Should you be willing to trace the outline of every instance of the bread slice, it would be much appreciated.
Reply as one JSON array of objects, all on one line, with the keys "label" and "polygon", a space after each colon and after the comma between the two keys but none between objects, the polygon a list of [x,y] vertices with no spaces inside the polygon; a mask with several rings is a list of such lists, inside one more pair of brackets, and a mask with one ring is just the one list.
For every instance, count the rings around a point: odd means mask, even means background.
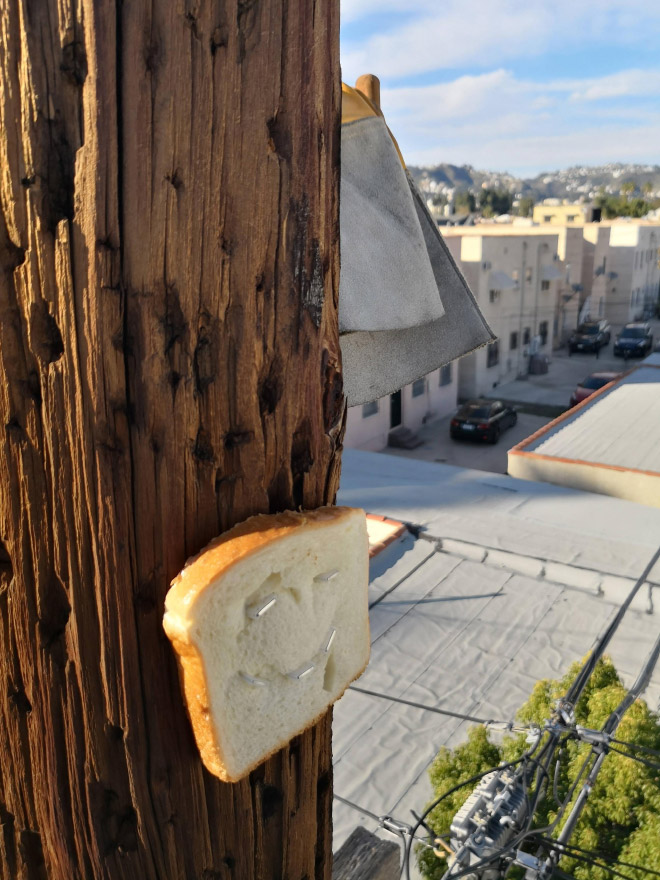
[{"label": "bread slice", "polygon": [[364,511],[345,507],[325,507],[314,511],[254,516],[218,538],[187,563],[167,593],[163,626],[177,654],[187,706],[201,758],[209,771],[225,781],[236,782],[298,734],[309,728],[363,671],[369,659],[368,582],[368,541]]}]

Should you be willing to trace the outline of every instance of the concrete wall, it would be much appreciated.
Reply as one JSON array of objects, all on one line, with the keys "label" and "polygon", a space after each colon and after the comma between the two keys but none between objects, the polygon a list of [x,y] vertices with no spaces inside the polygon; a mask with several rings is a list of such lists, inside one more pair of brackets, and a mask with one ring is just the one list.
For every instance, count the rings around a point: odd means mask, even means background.
[{"label": "concrete wall", "polygon": [[622,468],[616,468],[525,453],[514,449],[508,452],[508,474],[513,477],[540,482],[545,482],[567,487],[620,498],[653,507],[660,507],[660,474],[653,474]]},{"label": "concrete wall", "polygon": [[564,270],[564,278],[558,286],[557,308],[558,322],[558,332],[555,345],[564,345],[570,333],[576,328],[583,292],[573,290],[573,285],[584,285],[583,280],[584,260],[583,256],[585,244],[582,227],[558,227],[558,251]]}]

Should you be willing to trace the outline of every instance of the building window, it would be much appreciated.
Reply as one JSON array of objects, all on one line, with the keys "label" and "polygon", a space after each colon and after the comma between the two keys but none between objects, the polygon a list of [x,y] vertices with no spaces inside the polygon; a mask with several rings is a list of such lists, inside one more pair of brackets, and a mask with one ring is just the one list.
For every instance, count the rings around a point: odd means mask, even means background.
[{"label": "building window", "polygon": [[490,290],[489,293],[489,298],[491,303],[495,303],[499,300],[500,292],[499,290]]},{"label": "building window", "polygon": [[417,397],[423,395],[426,389],[426,382],[425,378],[415,380],[412,384],[412,397]]},{"label": "building window", "polygon": [[547,341],[548,335],[548,321],[544,321],[539,324],[539,334],[541,342],[541,345],[545,345]]},{"label": "building window", "polygon": [[510,350],[516,350],[518,347],[518,333],[513,331],[510,335]]},{"label": "building window", "polygon": [[366,418],[373,415],[378,413],[379,409],[379,402],[380,401],[376,400],[371,402],[365,403],[362,407],[362,418]]},{"label": "building window", "polygon": [[543,218],[543,222],[547,223],[551,223],[552,221],[552,215],[544,215]]},{"label": "building window", "polygon": [[577,219],[577,215],[567,215],[567,222],[573,222]]},{"label": "building window", "polygon": [[544,291],[548,291],[550,288],[550,281],[546,280],[541,281],[541,290]]},{"label": "building window", "polygon": [[499,363],[499,345],[498,340],[488,345],[487,352],[487,367],[489,368],[494,366]]},{"label": "building window", "polygon": [[452,378],[452,364],[450,363],[441,367],[440,372],[439,381],[440,387],[446,386],[451,384]]},{"label": "building window", "polygon": [[530,328],[526,328],[524,329],[523,340],[523,344],[525,345],[529,345],[530,343]]}]

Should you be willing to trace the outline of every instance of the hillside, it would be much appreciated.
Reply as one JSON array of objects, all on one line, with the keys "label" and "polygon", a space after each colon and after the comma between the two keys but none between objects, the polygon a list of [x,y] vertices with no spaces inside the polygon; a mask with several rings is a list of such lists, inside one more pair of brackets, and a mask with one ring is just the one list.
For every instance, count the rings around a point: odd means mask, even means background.
[{"label": "hillside", "polygon": [[637,185],[636,194],[642,195],[645,184],[650,184],[652,197],[660,197],[660,166],[616,164],[592,167],[579,166],[540,174],[532,178],[519,178],[507,173],[478,170],[469,165],[459,166],[445,163],[430,167],[409,167],[410,172],[422,190],[429,194],[449,194],[452,190],[477,192],[484,187],[506,190],[518,196],[528,196],[538,200],[546,198],[592,199],[602,190],[611,195],[619,195],[622,184],[631,181]]}]

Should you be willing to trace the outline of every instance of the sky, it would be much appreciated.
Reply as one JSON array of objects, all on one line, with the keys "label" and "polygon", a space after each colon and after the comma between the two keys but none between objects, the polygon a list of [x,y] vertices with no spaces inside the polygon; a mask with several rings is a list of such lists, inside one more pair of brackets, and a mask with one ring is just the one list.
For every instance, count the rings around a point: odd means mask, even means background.
[{"label": "sky", "polygon": [[660,164],[660,0],[341,0],[341,49],[342,79],[352,85],[361,73],[374,73],[381,79],[381,107],[408,164],[429,165],[446,162],[526,176],[576,165],[599,165],[611,162]]}]

